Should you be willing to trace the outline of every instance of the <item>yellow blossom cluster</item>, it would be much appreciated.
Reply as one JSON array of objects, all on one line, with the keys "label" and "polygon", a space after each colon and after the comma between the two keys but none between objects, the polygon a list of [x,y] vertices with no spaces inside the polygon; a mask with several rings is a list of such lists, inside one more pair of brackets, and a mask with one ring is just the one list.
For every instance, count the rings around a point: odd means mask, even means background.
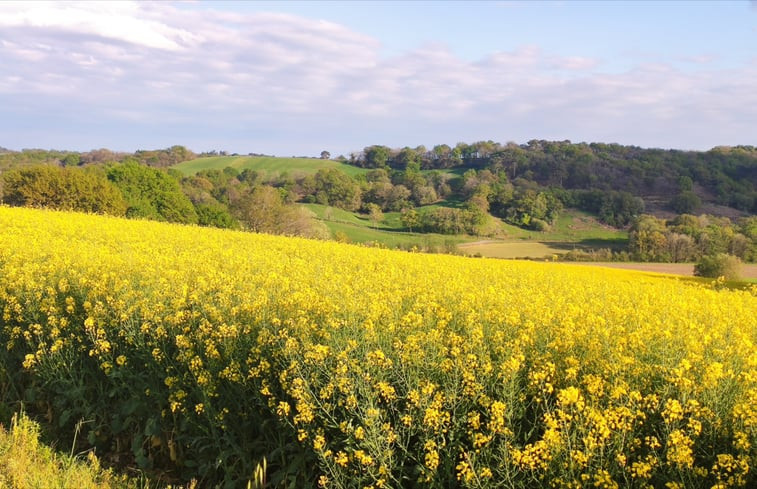
[{"label": "yellow blossom cluster", "polygon": [[[104,451],[129,451],[143,466],[179,467],[207,480],[240,485],[264,455],[279,477],[301,477],[297,483],[337,488],[366,487],[755,487],[757,481],[757,289],[728,290],[677,277],[570,265],[489,260],[387,251],[335,243],[0,206],[0,362],[2,391],[33,394],[34,407],[65,429],[80,419],[91,420],[86,438]],[[288,467],[270,454],[289,454]]]}]

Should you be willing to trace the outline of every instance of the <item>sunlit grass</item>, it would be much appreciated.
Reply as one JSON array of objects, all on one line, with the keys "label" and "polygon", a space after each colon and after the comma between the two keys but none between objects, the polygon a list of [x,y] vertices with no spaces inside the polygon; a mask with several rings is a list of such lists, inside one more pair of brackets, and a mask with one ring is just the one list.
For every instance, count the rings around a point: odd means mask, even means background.
[{"label": "sunlit grass", "polygon": [[94,453],[90,451],[85,455],[77,457],[55,451],[40,441],[40,426],[22,413],[14,416],[9,428],[0,427],[0,488],[27,489],[135,489],[143,486],[134,481],[114,475],[112,471],[103,469]]},{"label": "sunlit grass", "polygon": [[275,173],[280,174],[287,173],[291,176],[298,174],[311,174],[323,169],[336,168],[352,176],[367,172],[367,170],[336,161],[316,158],[302,158],[259,156],[216,156],[199,158],[180,163],[171,167],[187,175],[193,175],[199,171],[212,169],[221,170],[227,167],[235,168],[240,171],[247,169],[257,170],[271,174]]}]

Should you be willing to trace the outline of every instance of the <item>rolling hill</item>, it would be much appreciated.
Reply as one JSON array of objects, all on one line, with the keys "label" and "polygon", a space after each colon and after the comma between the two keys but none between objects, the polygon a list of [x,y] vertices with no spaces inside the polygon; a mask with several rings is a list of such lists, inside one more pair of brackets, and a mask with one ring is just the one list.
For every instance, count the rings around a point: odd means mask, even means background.
[{"label": "rolling hill", "polygon": [[193,175],[202,170],[215,169],[221,170],[227,167],[231,167],[239,170],[250,169],[267,172],[314,173],[321,169],[336,168],[352,176],[365,172],[367,170],[335,161],[315,158],[295,158],[264,156],[213,156],[199,158],[183,162],[171,167],[187,175]]}]

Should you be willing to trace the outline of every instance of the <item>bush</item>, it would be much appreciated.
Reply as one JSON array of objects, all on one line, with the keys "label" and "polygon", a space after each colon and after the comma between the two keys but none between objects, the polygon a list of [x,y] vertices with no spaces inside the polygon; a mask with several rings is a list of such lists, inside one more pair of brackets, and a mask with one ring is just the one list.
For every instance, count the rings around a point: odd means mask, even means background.
[{"label": "bush", "polygon": [[714,255],[708,255],[701,258],[695,266],[694,274],[697,276],[714,278],[723,277],[727,280],[736,280],[740,279],[741,260],[737,257],[726,254],[721,253]]},{"label": "bush", "polygon": [[529,228],[539,232],[545,232],[550,230],[550,224],[545,221],[541,219],[536,218],[532,218],[530,223]]}]

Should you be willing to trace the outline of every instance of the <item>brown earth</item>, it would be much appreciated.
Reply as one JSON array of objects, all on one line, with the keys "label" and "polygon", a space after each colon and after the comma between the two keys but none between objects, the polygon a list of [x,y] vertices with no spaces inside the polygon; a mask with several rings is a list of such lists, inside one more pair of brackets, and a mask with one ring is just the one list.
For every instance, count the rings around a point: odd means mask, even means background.
[{"label": "brown earth", "polygon": [[[693,276],[694,268],[694,264],[670,263],[635,263],[613,262],[576,262],[576,264],[594,266],[643,271],[689,276]],[[757,279],[757,264],[742,264],[741,274],[744,279]]]}]

